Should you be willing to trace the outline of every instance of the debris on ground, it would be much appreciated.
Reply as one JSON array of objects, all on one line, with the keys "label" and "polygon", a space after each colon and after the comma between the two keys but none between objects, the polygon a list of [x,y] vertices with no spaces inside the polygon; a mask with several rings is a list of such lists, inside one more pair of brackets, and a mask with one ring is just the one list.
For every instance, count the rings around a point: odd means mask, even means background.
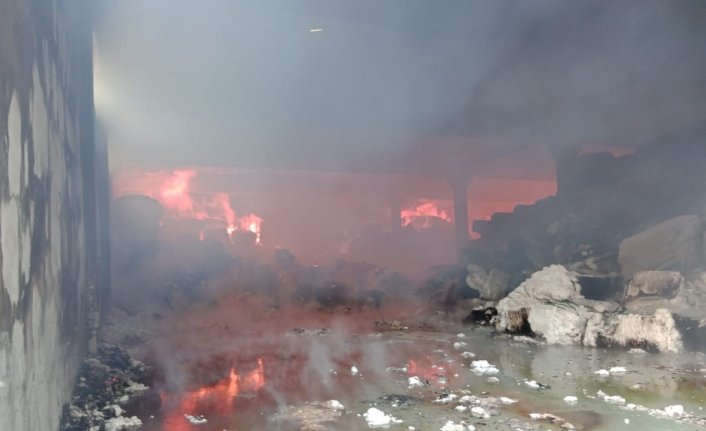
[{"label": "debris on ground", "polygon": [[289,331],[289,334],[298,335],[325,335],[331,333],[331,330],[327,328],[313,329],[309,329],[297,327]]},{"label": "debris on ground", "polygon": [[376,408],[371,407],[362,415],[365,419],[369,427],[374,428],[382,428],[389,427],[390,424],[395,424],[400,423],[403,421],[394,417],[394,416],[385,414],[384,412]]},{"label": "debris on ground", "polygon": [[337,400],[329,400],[325,402],[316,402],[310,403],[300,406],[286,406],[280,409],[276,414],[272,416],[271,420],[279,425],[292,425],[303,431],[324,431],[332,429],[332,425],[339,420],[345,409],[343,405]]},{"label": "debris on ground", "polygon": [[410,329],[408,325],[404,325],[398,320],[394,320],[390,321],[383,319],[375,321],[374,323],[377,330],[382,331],[406,331]]},{"label": "debris on ground", "polygon": [[530,413],[529,416],[532,420],[539,421],[551,424],[559,425],[562,430],[572,430],[576,428],[564,419],[555,415],[548,413]]},{"label": "debris on ground", "polygon": [[401,408],[410,407],[419,401],[419,399],[411,396],[398,394],[388,394],[377,399],[380,404],[388,404],[392,407],[397,408]]},{"label": "debris on ground", "polygon": [[192,424],[197,425],[201,425],[206,423],[209,421],[202,415],[194,415],[184,414],[185,419],[189,421]]},{"label": "debris on ground", "polygon": [[476,360],[471,362],[471,370],[474,374],[479,375],[493,375],[499,373],[499,369],[485,360]]},{"label": "debris on ground", "polygon": [[65,431],[80,431],[92,429],[104,429],[108,431],[121,431],[134,430],[140,428],[142,423],[138,417],[124,417],[124,407],[132,398],[138,397],[149,388],[142,383],[147,378],[148,368],[143,364],[130,358],[125,350],[115,345],[103,343],[98,346],[96,353],[88,357],[81,366],[72,398],[71,404],[65,407],[61,423],[60,430]]},{"label": "debris on ground", "polygon": [[452,421],[447,421],[443,427],[439,430],[442,431],[474,431],[476,428],[472,425],[467,425],[463,422],[459,423],[456,423]]},{"label": "debris on ground", "polygon": [[408,378],[408,387],[411,389],[416,387],[420,387],[424,386],[424,384],[421,379],[417,376],[413,376]]}]

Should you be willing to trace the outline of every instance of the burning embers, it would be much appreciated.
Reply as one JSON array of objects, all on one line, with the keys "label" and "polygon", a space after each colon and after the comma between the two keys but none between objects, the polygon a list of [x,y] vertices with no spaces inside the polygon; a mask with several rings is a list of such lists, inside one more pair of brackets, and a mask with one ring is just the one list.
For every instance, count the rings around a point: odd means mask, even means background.
[{"label": "burning embers", "polygon": [[451,214],[453,214],[451,201],[433,200],[427,199],[423,199],[406,208],[401,211],[402,226],[412,226],[416,228],[430,228],[435,221],[440,221],[452,224],[453,220]]},{"label": "burning embers", "polygon": [[253,213],[238,217],[231,206],[230,194],[219,192],[202,193],[192,191],[193,180],[199,175],[196,169],[182,169],[169,172],[140,172],[135,175],[121,174],[114,183],[114,193],[116,197],[134,194],[146,195],[158,201],[165,208],[165,217],[177,220],[199,220],[204,222],[199,235],[202,241],[209,230],[225,230],[228,238],[232,241],[234,234],[238,231],[247,231],[256,235],[255,242],[261,245],[261,227],[264,219]]}]

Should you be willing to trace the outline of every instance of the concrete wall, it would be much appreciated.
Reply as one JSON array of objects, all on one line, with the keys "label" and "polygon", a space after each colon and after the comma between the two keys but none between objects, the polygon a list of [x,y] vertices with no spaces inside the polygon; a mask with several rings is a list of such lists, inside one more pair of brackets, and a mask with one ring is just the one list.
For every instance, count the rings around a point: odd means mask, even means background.
[{"label": "concrete wall", "polygon": [[97,163],[94,141],[92,79],[92,43],[89,14],[91,6],[86,0],[0,0],[0,406],[0,430],[52,431],[58,429],[62,405],[68,401],[78,365],[90,346],[98,320],[99,298],[107,292],[105,244],[102,232],[106,211],[96,203],[105,201],[95,184],[103,184],[105,163]]}]

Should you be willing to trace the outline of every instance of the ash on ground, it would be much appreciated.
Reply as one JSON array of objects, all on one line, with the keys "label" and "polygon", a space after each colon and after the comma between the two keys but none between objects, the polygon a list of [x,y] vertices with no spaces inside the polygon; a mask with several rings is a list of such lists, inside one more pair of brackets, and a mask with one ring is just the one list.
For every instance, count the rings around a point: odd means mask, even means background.
[{"label": "ash on ground", "polygon": [[65,407],[60,430],[65,431],[114,431],[139,429],[143,422],[135,416],[129,417],[125,416],[126,406],[144,393],[149,388],[144,383],[147,379],[150,370],[143,363],[132,359],[123,348],[110,344],[103,343],[98,346],[97,352],[86,359],[80,369],[71,404]]}]

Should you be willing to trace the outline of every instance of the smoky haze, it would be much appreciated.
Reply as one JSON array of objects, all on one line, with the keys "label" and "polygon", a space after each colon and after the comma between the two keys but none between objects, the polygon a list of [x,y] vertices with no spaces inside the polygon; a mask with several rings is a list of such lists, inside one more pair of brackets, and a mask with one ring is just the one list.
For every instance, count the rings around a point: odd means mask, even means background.
[{"label": "smoky haze", "polygon": [[473,1],[328,1],[143,0],[106,1],[96,9],[96,97],[99,116],[106,126],[113,165],[219,165],[315,169],[392,170],[445,168],[448,162],[474,165],[526,147],[573,148],[612,145],[633,147],[673,132],[687,131],[706,118],[706,4],[700,1]]}]

